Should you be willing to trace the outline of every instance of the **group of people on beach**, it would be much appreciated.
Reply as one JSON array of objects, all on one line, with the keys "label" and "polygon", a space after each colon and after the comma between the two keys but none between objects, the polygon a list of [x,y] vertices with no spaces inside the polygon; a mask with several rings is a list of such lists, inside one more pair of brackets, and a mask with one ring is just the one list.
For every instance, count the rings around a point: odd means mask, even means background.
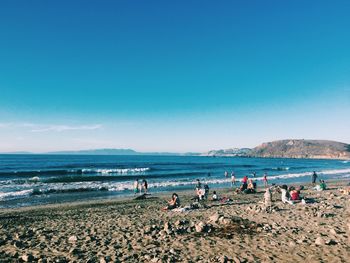
[{"label": "group of people on beach", "polygon": [[[300,185],[301,186],[291,186],[283,185],[279,187],[278,188],[281,194],[281,201],[286,204],[294,205],[296,203],[300,202],[304,204],[308,202],[312,202],[312,200],[308,200],[306,197],[301,194],[301,191],[304,190],[304,186]],[[321,179],[319,180],[319,184],[316,184],[316,179],[317,181],[318,176],[315,171],[312,173],[311,180],[313,188],[313,190],[322,191],[326,190],[327,188],[325,181]],[[265,203],[267,202],[266,199],[269,194],[267,193],[272,189],[268,188],[266,189],[265,198]]]},{"label": "group of people on beach", "polygon": [[[262,179],[265,189],[265,195],[264,193],[265,204],[271,203],[272,196],[271,191],[276,188],[281,194],[281,202],[292,205],[299,202],[306,203],[306,198],[300,192],[305,188],[302,186],[286,186],[288,185],[277,186],[273,184],[269,188],[267,176],[265,172]],[[252,173],[253,178],[250,178],[246,175],[242,178],[239,187],[235,188],[235,193],[253,194],[257,192],[257,185],[256,172]],[[195,184],[195,197],[192,199],[198,202],[205,200],[209,200],[209,186],[207,182],[203,184],[200,179],[196,179]],[[148,183],[145,178],[141,181],[137,178],[134,182],[134,194],[146,195],[148,192]],[[314,190],[321,191],[326,190],[327,186],[324,180],[319,180],[319,184],[316,183],[318,176],[316,172],[314,171],[311,176],[311,182]],[[178,194],[173,193],[172,196],[164,210],[171,210],[180,207],[180,200]],[[211,201],[226,201],[231,199],[224,197],[220,198],[216,191],[213,191]],[[231,173],[231,187],[235,187],[237,183],[234,170]],[[226,170],[223,175],[227,178],[229,173]]]},{"label": "group of people on beach", "polygon": [[137,193],[141,194],[144,193],[142,194],[147,194],[148,190],[148,183],[146,179],[144,179],[140,182],[138,178],[136,179],[135,179],[133,187],[134,189],[134,194],[139,194]]},{"label": "group of people on beach", "polygon": [[[270,188],[268,184],[267,174],[265,172],[263,179],[265,190],[264,198],[266,206],[271,205],[272,197],[272,189],[277,189],[281,194],[281,201],[286,204],[294,204],[300,202],[304,204],[312,201],[304,197],[301,193],[305,186],[286,186],[288,185],[277,186],[273,184]],[[257,192],[257,186],[256,179],[249,179],[248,176],[244,176],[241,181],[240,186],[236,189],[235,193],[243,193],[248,194]],[[202,184],[198,178],[195,183],[195,193],[196,195],[194,199],[198,202],[205,200],[209,200],[209,187],[207,183]],[[312,181],[313,189],[318,191],[322,191],[327,189],[326,184],[324,180],[319,180],[319,184],[316,185],[316,181],[318,177],[315,171],[312,174]],[[180,201],[179,196],[175,193],[173,193],[172,197],[168,204],[163,210],[171,210],[180,207]],[[217,192],[213,190],[211,201],[232,201],[231,199],[224,197],[220,198]],[[234,171],[231,174],[231,185],[236,185],[236,181]],[[224,176],[228,178],[228,173],[226,170]],[[256,177],[256,173],[254,172],[252,177]]]},{"label": "group of people on beach", "polygon": [[[246,176],[244,176],[241,182],[242,184],[241,183],[242,190],[244,190],[248,188],[248,177]],[[233,170],[231,173],[231,187],[235,187],[237,182],[236,179],[235,173]],[[268,184],[267,173],[264,173],[263,178],[264,187],[268,187]],[[225,171],[224,174],[225,178],[227,178],[229,173],[227,172],[229,171]],[[255,171],[252,173],[253,178],[256,178],[257,175]],[[250,179],[249,182],[251,181],[253,185],[253,179]],[[254,182],[256,186],[256,181],[254,181]],[[242,186],[243,184],[243,188]]]}]

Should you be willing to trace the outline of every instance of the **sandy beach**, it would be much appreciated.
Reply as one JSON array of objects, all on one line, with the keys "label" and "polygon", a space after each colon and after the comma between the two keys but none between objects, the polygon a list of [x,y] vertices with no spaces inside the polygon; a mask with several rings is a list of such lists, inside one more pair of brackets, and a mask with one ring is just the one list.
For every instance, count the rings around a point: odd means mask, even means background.
[{"label": "sandy beach", "polygon": [[[0,262],[7,262],[220,262],[349,262],[350,255],[349,238],[349,196],[341,193],[338,189],[349,183],[345,181],[329,184],[329,190],[321,192],[313,191],[309,185],[302,193],[309,198],[314,198],[316,202],[304,205],[300,203],[293,205],[283,204],[280,200],[280,194],[274,192],[272,206],[266,210],[262,203],[264,191],[260,188],[257,194],[236,194],[230,189],[220,190],[219,195],[231,198],[232,202],[226,203],[207,201],[201,204],[199,208],[182,212],[162,211],[169,197],[168,195],[152,195],[145,200],[115,199],[110,200],[10,209],[0,211]],[[179,192],[182,206],[190,205],[194,193],[188,192]]]}]

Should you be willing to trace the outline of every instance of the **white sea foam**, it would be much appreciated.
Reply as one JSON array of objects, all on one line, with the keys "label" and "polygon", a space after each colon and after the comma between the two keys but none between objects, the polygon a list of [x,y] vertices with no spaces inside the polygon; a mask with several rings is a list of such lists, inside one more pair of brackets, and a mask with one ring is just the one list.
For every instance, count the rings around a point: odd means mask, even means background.
[{"label": "white sea foam", "polygon": [[[150,185],[151,188],[159,188],[183,186],[194,185],[196,182],[193,180],[186,181],[176,180],[171,181],[155,182],[151,182]],[[277,175],[272,176],[268,176],[268,180],[283,179],[303,177],[312,175],[312,172],[306,172],[302,173],[293,173]],[[132,190],[133,188],[132,181],[128,182],[121,182],[110,184],[109,191],[113,191]],[[350,169],[338,169],[334,170],[325,170],[317,172],[318,175],[323,175],[325,176],[330,175],[334,175],[338,174],[341,175],[350,173]],[[212,179],[205,180],[201,181],[210,185],[221,184],[228,184],[232,181],[229,178],[217,179]],[[259,181],[263,180],[263,177],[257,177],[253,179]],[[237,179],[238,184],[240,179]]]},{"label": "white sea foam", "polygon": [[40,180],[41,179],[37,176],[31,178],[27,181],[34,182],[39,182]]},{"label": "white sea foam", "polygon": [[84,169],[83,168],[82,173],[91,173],[108,174],[125,174],[142,173],[150,170],[151,169],[147,167],[145,168],[129,168],[111,169]]},{"label": "white sea foam", "polygon": [[[313,172],[304,172],[302,173],[293,173],[277,175],[272,176],[268,176],[268,179],[282,179],[295,178],[300,177],[311,176]],[[350,173],[350,169],[336,169],[332,170],[325,170],[317,172],[318,175],[334,175],[339,174]],[[257,177],[259,178],[254,178],[258,180],[263,180],[263,177]]]},{"label": "white sea foam", "polygon": [[[47,193],[51,190],[72,190],[76,189],[78,191],[82,189],[94,189],[98,190],[107,189],[110,191],[120,192],[133,190],[133,181],[131,180],[121,182],[101,182],[97,181],[87,182],[58,183],[45,184],[40,182],[36,184],[36,190],[39,189],[43,193]],[[196,181],[191,179],[178,179],[162,181],[158,179],[153,181],[151,178],[149,181],[149,185],[151,189],[164,188],[169,188],[169,189],[178,187],[195,185]],[[10,189],[11,185],[9,185],[2,188],[4,189],[8,187],[8,192],[0,192],[0,200],[6,200],[28,196],[34,193],[32,189],[28,190],[14,191]],[[318,171],[317,173],[324,176],[331,175],[339,175],[339,178],[348,178],[350,175],[350,169],[336,169],[334,170],[328,170]],[[292,173],[268,176],[269,180],[293,178],[311,176],[313,172],[305,172],[303,173]],[[221,184],[230,184],[230,178],[208,178],[202,180],[202,183],[206,183],[210,186]],[[28,189],[31,184],[24,184],[23,187]],[[258,177],[254,180],[262,180],[264,177]]]},{"label": "white sea foam", "polygon": [[0,192],[0,200],[5,200],[18,198],[28,196],[32,193],[33,193],[33,190],[31,189],[27,190],[16,191],[8,192]]}]

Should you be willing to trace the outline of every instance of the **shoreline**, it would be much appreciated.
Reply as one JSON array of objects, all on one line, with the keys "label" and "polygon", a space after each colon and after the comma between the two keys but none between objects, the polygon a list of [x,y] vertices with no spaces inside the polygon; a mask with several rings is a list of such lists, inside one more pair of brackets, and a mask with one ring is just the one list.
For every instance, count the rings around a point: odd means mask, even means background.
[{"label": "shoreline", "polygon": [[[136,197],[141,196],[138,194],[135,195],[129,194],[125,195],[119,195],[110,197],[106,197],[94,198],[90,200],[70,201],[64,201],[59,203],[37,204],[33,204],[31,205],[18,207],[0,208],[0,215],[5,212],[25,211],[29,211],[34,209],[50,209],[62,207],[68,207],[96,205],[104,205],[134,201]],[[194,190],[185,189],[179,189],[177,190],[171,190],[156,192],[149,192],[151,198],[168,198],[174,191],[180,195],[189,196],[194,196]],[[326,180],[327,185],[338,184],[344,185],[345,184],[350,184],[350,179],[332,179]],[[215,188],[210,187],[210,193],[217,191],[225,193],[233,193],[233,188],[224,186]],[[264,192],[264,187],[260,185],[257,188],[257,193]],[[289,183],[283,183],[289,185],[300,185],[302,182],[293,182]],[[303,185],[310,188],[311,183],[307,183]],[[238,182],[234,189],[239,188],[240,182]],[[195,183],[193,183],[193,189],[195,188]],[[281,184],[273,184],[274,185],[283,185]],[[270,188],[273,185],[269,184]]]},{"label": "shoreline", "polygon": [[[349,250],[349,234],[346,220],[349,216],[349,196],[341,195],[337,188],[348,185],[349,180],[329,183],[330,190],[319,192],[310,189],[310,184],[306,185],[307,190],[301,192],[317,202],[306,205],[298,204],[293,205],[283,204],[280,200],[280,194],[274,193],[271,209],[266,211],[262,208],[263,194],[261,187],[256,194],[235,194],[228,189],[220,190],[219,195],[234,199],[229,203],[206,201],[197,209],[182,212],[162,211],[170,195],[166,193],[142,200],[127,199],[119,200],[104,200],[8,209],[0,211],[0,258],[1,262],[138,262],[298,262],[302,261],[317,262],[346,262]],[[183,206],[192,203],[193,191],[181,191],[179,195]]]}]

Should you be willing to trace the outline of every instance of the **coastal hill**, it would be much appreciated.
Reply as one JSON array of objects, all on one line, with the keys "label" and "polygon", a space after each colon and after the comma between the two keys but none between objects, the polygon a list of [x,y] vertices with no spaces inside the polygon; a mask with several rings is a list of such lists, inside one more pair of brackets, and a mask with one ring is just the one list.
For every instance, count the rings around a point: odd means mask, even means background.
[{"label": "coastal hill", "polygon": [[253,148],[249,155],[259,157],[274,157],[297,158],[309,158],[332,159],[346,159],[350,158],[350,145],[344,143],[332,141],[324,140],[280,140],[276,141],[260,144],[262,145]]},{"label": "coastal hill", "polygon": [[278,158],[278,157],[285,158],[310,158],[317,159],[315,158],[324,159],[350,159],[350,145],[345,143],[325,140],[303,140],[290,139],[286,140],[281,140],[264,143],[254,148],[250,149],[245,148],[241,149],[233,148],[235,149],[221,150],[212,150],[202,155],[208,156],[234,156]]}]

